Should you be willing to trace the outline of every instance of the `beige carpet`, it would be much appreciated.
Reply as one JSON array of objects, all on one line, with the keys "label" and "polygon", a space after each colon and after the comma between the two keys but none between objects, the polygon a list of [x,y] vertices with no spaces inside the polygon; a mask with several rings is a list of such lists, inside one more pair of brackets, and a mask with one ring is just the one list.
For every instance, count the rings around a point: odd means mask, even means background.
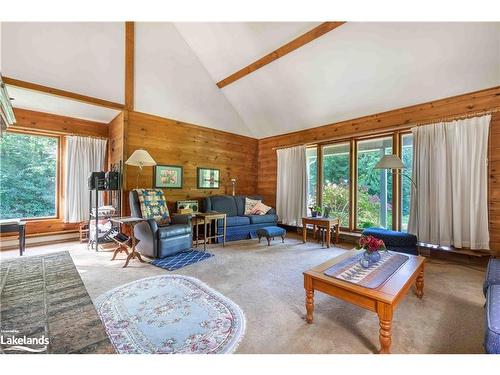
[{"label": "beige carpet", "polygon": [[[198,278],[230,298],[241,307],[246,315],[247,327],[245,336],[237,351],[239,353],[374,353],[378,348],[378,320],[375,314],[317,292],[315,300],[315,323],[309,326],[304,320],[305,310],[302,272],[335,256],[341,250],[332,248],[327,249],[314,242],[303,244],[297,236],[290,235],[285,244],[275,241],[271,247],[253,240],[231,242],[224,248],[212,245],[209,250],[216,256],[173,272]],[[392,353],[483,353],[484,321],[482,283],[484,276],[484,267],[453,263],[431,259],[426,268],[424,298],[419,301],[411,291],[394,312]],[[123,260],[110,261],[111,253],[97,253],[87,250],[84,244],[71,247],[70,252],[92,299],[116,286],[141,278],[169,272],[148,264],[141,264],[134,259],[126,269],[122,268]]]}]

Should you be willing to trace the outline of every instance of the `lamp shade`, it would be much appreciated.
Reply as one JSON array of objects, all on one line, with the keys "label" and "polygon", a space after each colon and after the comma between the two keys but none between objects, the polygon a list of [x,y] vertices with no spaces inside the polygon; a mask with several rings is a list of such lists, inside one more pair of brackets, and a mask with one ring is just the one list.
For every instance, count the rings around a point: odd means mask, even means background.
[{"label": "lamp shade", "polygon": [[393,154],[389,155],[386,155],[381,158],[379,162],[375,165],[374,169],[403,169],[404,165],[401,159],[397,156]]},{"label": "lamp shade", "polygon": [[142,168],[144,166],[153,166],[157,164],[155,161],[147,151],[142,149],[137,149],[139,150],[135,150],[125,163],[125,164],[134,166],[138,166]]}]

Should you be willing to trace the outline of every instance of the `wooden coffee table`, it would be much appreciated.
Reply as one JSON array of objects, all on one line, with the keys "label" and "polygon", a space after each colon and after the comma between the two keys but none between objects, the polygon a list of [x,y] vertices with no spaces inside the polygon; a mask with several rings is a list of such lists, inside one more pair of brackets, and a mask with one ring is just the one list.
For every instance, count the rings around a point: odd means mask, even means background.
[{"label": "wooden coffee table", "polygon": [[306,319],[308,323],[313,323],[314,291],[319,291],[374,312],[378,314],[380,324],[379,337],[381,348],[379,352],[386,354],[390,353],[393,311],[407,293],[414,283],[416,284],[416,294],[419,299],[423,297],[425,257],[408,255],[409,259],[384,283],[376,289],[371,289],[324,275],[324,271],[340,261],[360,253],[354,250],[346,250],[343,254],[305,272],[304,273],[304,286],[306,293],[306,307],[307,315]]}]

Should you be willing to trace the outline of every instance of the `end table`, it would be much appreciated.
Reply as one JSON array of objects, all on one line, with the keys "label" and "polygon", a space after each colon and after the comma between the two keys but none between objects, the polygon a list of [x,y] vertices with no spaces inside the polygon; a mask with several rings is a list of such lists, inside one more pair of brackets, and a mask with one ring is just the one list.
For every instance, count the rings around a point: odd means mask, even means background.
[{"label": "end table", "polygon": [[136,252],[136,247],[137,241],[134,234],[134,227],[139,223],[145,220],[145,219],[137,217],[115,217],[110,219],[111,221],[119,224],[129,226],[131,233],[130,237],[131,241],[131,245],[130,246],[125,243],[128,241],[121,242],[113,238],[114,241],[118,243],[118,248],[115,249],[113,259],[114,259],[117,253],[122,251],[122,247],[130,250],[123,268],[127,267],[131,259],[138,259],[141,263],[145,263],[140,254],[137,250]]}]

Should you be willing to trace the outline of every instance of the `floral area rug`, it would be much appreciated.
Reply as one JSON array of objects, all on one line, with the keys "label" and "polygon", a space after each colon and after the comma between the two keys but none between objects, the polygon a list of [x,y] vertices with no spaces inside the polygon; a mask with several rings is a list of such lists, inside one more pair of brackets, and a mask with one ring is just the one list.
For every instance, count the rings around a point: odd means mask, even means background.
[{"label": "floral area rug", "polygon": [[245,318],[242,310],[235,303],[197,279],[179,275],[163,275],[138,280],[121,286],[103,294],[95,302],[96,308],[111,341],[118,353],[162,353],[175,354],[231,353],[236,349],[245,332]]}]

